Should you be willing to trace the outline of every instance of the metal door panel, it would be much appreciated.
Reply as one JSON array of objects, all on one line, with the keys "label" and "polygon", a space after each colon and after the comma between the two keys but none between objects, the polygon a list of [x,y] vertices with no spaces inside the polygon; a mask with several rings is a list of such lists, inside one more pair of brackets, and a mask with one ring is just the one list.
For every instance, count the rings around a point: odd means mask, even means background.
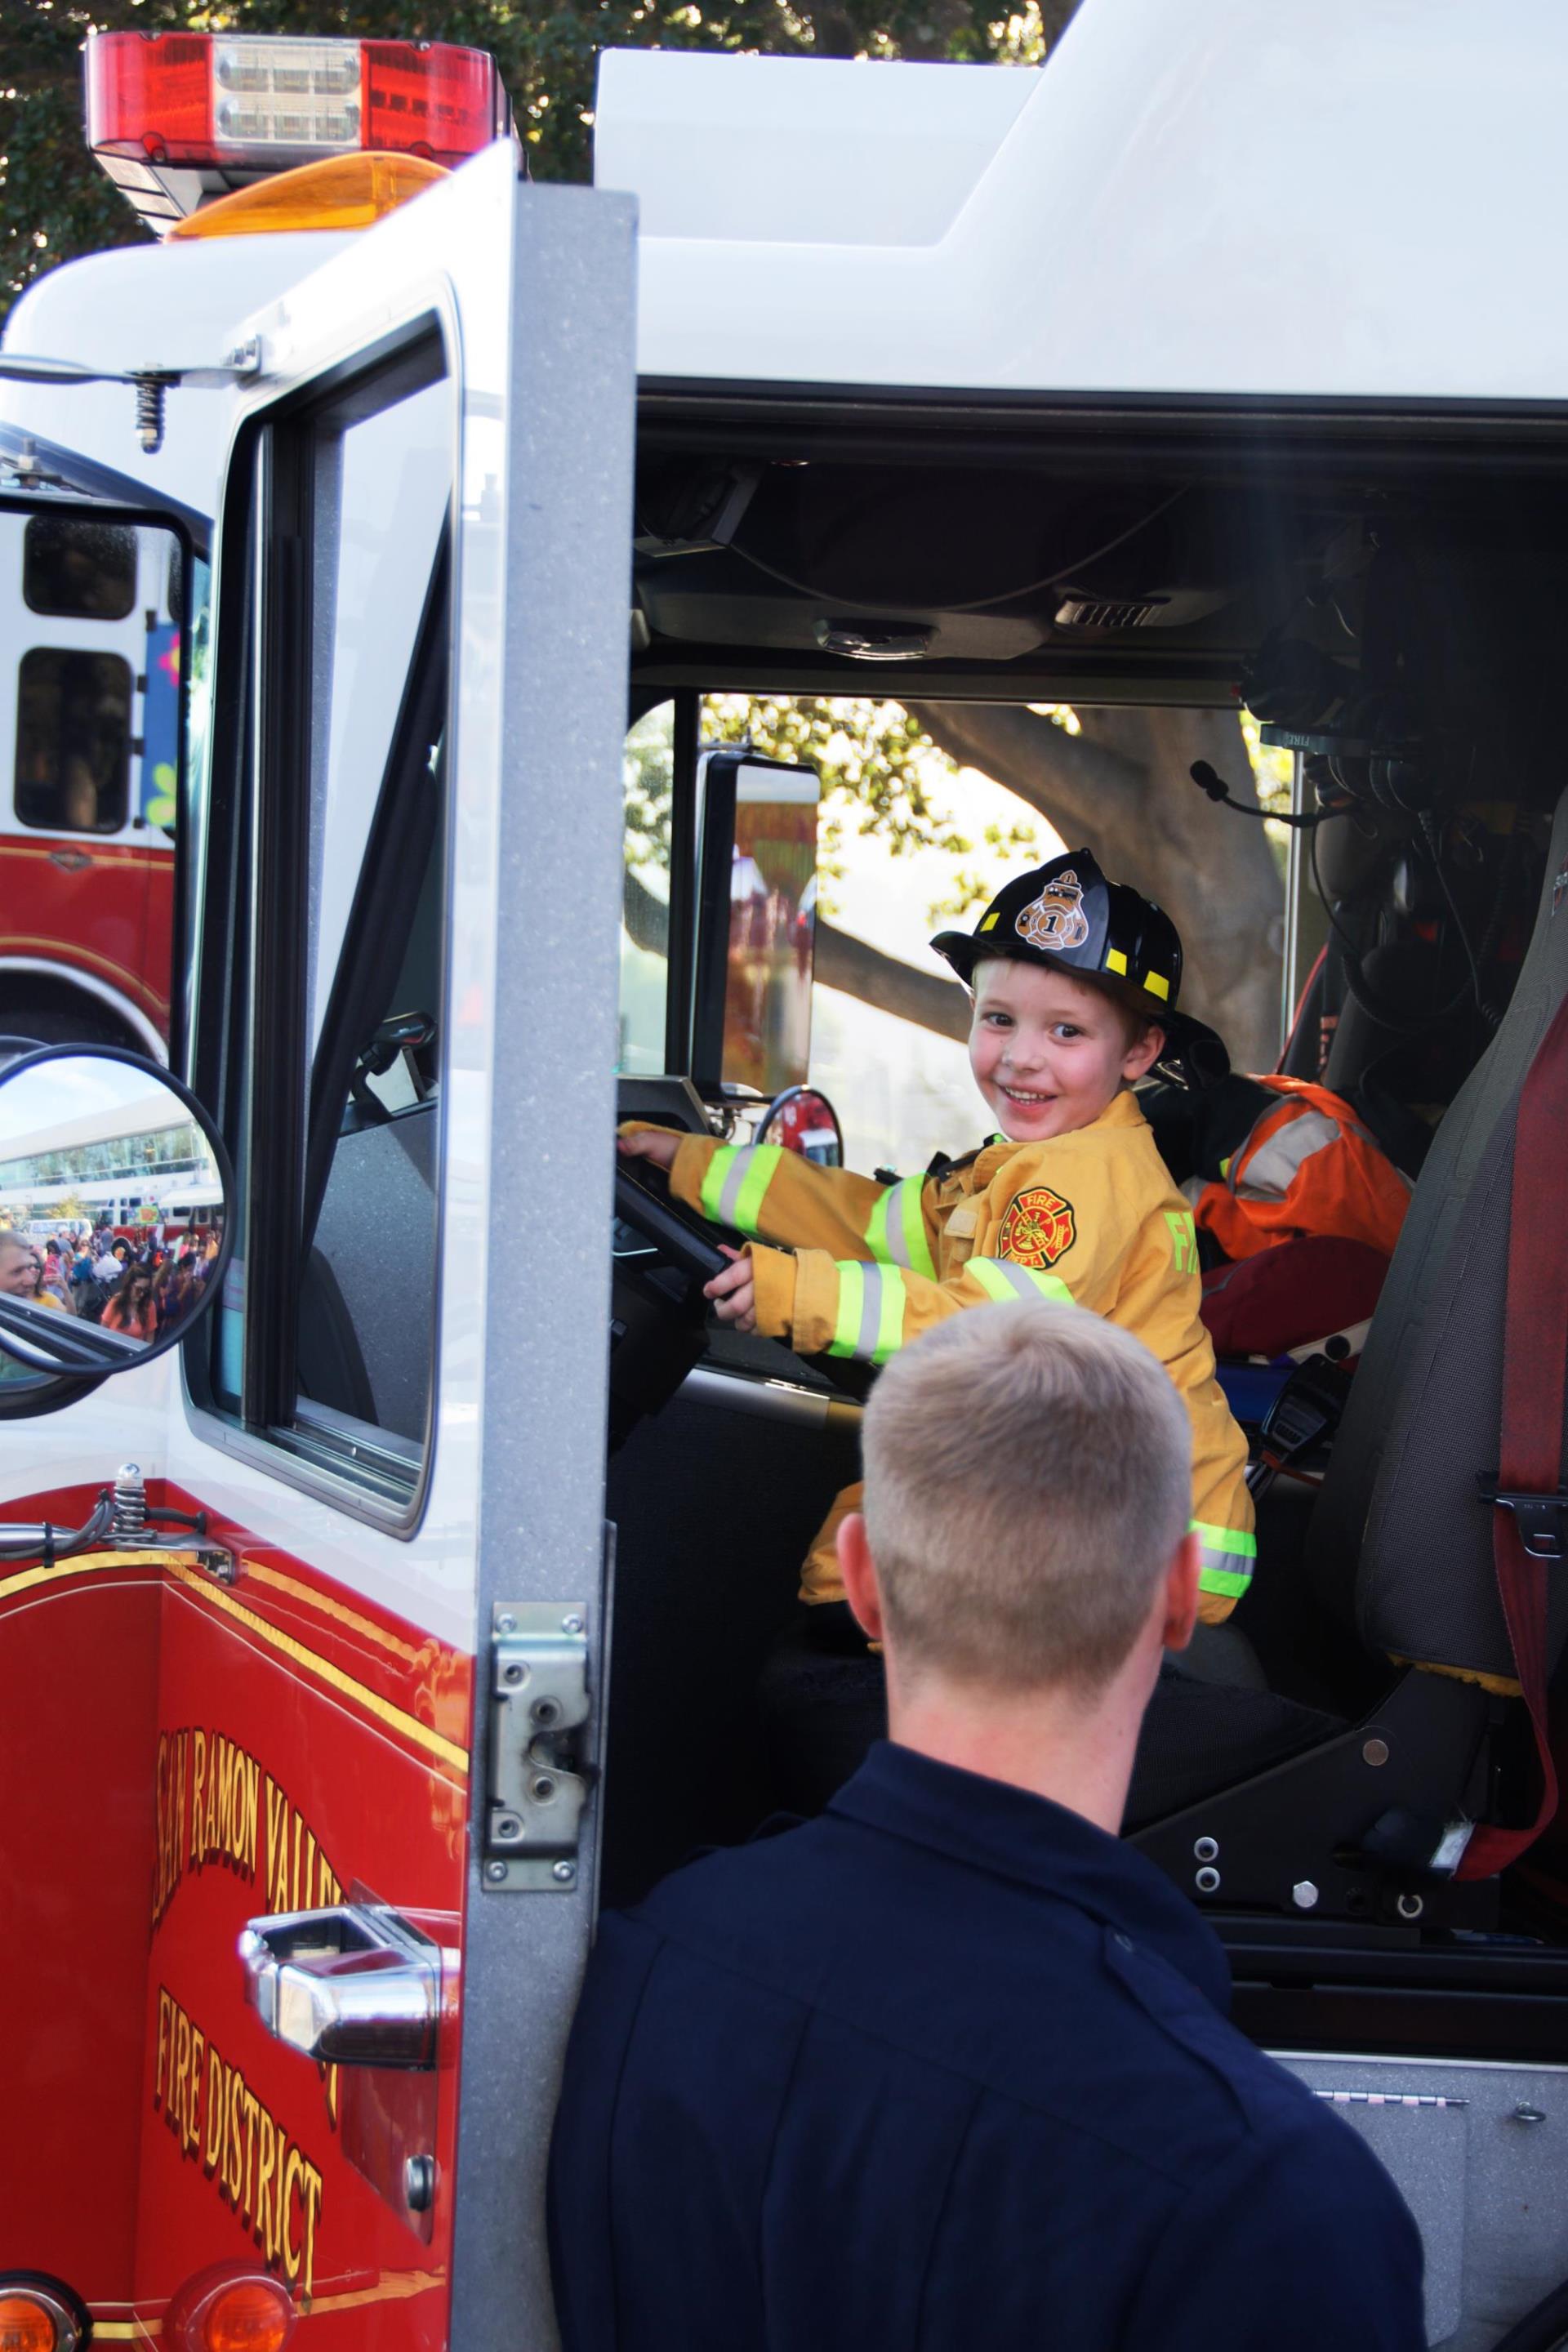
[{"label": "metal door panel", "polygon": [[[205,1513],[238,1571],[222,1584],[174,1556],[99,1559],[49,1591],[62,1686],[94,1593],[133,1594],[142,1634],[135,1674],[103,1671],[91,1778],[129,1809],[113,1895],[116,2016],[142,2020],[145,2046],[118,2032],[113,2147],[85,2292],[107,2342],[158,2321],[193,2269],[245,2259],[283,2280],[301,2313],[302,2344],[405,2352],[552,2342],[542,2183],[558,2061],[592,1925],[592,1833],[577,1875],[546,1894],[489,1894],[468,1824],[470,1756],[484,1754],[484,1680],[474,1662],[498,1601],[574,1602],[586,1612],[594,1696],[604,1690],[603,1469],[633,406],[633,212],[627,199],[521,184],[511,148],[500,145],[353,244],[258,320],[264,373],[237,425],[334,372],[351,373],[421,320],[437,321],[458,391],[447,996],[451,1013],[440,1152],[444,1194],[433,1459],[417,1525],[395,1531],[268,1454],[267,1441],[198,1407],[171,1358],[42,1420],[7,1452],[17,1517],[67,1516],[67,1499],[138,1460],[153,1498]],[[425,2235],[354,2168],[321,2069],[268,2036],[245,2003],[235,1939],[246,1917],[332,1893],[356,1885],[461,1945],[461,1990],[443,2024],[433,2144],[437,2194]],[[103,1872],[75,1816],[89,1799],[77,1772],[35,1787],[43,1842],[62,1857],[61,1959],[47,1990],[63,2021],[41,2095],[79,2116],[110,2039],[70,2038]],[[251,2177],[232,2179],[237,2112]],[[0,2261],[42,2258],[7,2232]],[[73,2185],[60,2177],[39,2192],[57,2211]],[[209,1829],[215,1757],[226,1778]],[[61,2241],[61,2267],[89,2261]]]}]

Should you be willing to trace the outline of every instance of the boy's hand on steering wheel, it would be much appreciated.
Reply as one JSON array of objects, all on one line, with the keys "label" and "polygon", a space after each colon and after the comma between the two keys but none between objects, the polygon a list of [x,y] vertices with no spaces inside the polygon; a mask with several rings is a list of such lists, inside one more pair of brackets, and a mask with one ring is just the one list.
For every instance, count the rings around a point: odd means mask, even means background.
[{"label": "boy's hand on steering wheel", "polygon": [[626,1157],[647,1159],[668,1173],[682,1139],[681,1134],[671,1129],[645,1129],[629,1134],[617,1134],[616,1151]]},{"label": "boy's hand on steering wheel", "polygon": [[722,1254],[732,1262],[726,1269],[704,1286],[704,1296],[713,1302],[717,1319],[747,1333],[756,1329],[754,1279],[750,1257],[722,1243]]}]

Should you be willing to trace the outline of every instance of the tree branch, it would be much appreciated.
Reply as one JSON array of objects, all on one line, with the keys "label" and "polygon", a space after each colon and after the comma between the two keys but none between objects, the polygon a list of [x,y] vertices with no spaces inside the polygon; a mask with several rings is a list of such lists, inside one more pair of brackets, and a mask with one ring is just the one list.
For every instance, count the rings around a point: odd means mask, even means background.
[{"label": "tree branch", "polygon": [[815,977],[817,982],[849,995],[899,1018],[962,1043],[968,1037],[970,1024],[968,1001],[958,983],[911,966],[826,923],[816,925]]},{"label": "tree branch", "polygon": [[[961,1042],[968,1036],[969,1016],[963,992],[954,983],[889,955],[822,920],[816,927],[815,981],[908,1022]],[[628,870],[625,879],[624,921],[636,944],[660,954],[668,951],[668,909]]]},{"label": "tree branch", "polygon": [[1016,793],[1066,835],[1122,823],[1143,800],[1148,780],[1144,767],[1021,706],[919,702],[906,706],[940,747],[961,764],[974,767]]}]

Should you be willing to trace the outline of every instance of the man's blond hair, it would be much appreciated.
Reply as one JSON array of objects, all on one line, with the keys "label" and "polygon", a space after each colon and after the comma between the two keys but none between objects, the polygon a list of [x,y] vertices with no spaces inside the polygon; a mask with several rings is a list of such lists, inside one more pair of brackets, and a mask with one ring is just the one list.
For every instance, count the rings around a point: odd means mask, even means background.
[{"label": "man's blond hair", "polygon": [[1085,1310],[1043,1302],[979,1307],[950,1318],[892,1360],[879,1378],[864,1418],[865,1515],[891,1652],[906,1672],[1004,1688],[1067,1687],[1089,1696],[1103,1688],[1130,1654],[1191,1517],[1191,1434],[1188,1415],[1167,1372],[1138,1339]]}]

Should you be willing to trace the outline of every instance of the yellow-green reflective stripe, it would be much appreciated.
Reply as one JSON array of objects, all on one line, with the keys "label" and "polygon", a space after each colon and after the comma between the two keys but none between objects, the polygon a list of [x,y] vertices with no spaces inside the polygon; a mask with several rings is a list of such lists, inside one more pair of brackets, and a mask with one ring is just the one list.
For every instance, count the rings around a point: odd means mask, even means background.
[{"label": "yellow-green reflective stripe", "polygon": [[885,1189],[876,1200],[864,1236],[874,1259],[881,1264],[897,1265],[935,1280],[936,1268],[928,1242],[922,1211],[924,1179],[914,1175]]},{"label": "yellow-green reflective stripe", "polygon": [[721,1146],[714,1151],[705,1172],[700,1198],[703,1213],[711,1220],[754,1236],[758,1231],[763,1202],[782,1157],[782,1148],[771,1146],[743,1147]]},{"label": "yellow-green reflective stripe", "polygon": [[1200,1584],[1203,1590],[1224,1596],[1237,1597],[1247,1591],[1258,1549],[1255,1535],[1194,1521],[1191,1529],[1200,1539]]},{"label": "yellow-green reflective stripe", "polygon": [[755,1146],[745,1155],[748,1164],[737,1190],[734,1208],[728,1220],[739,1230],[753,1236],[758,1232],[763,1199],[783,1156],[781,1147]]},{"label": "yellow-green reflective stripe", "polygon": [[888,1187],[881,1192],[873,1206],[865,1234],[865,1239],[874,1259],[881,1263],[891,1263],[892,1255],[889,1230],[889,1205],[896,1187]]},{"label": "yellow-green reflective stripe", "polygon": [[912,1176],[903,1180],[896,1189],[904,1240],[903,1262],[912,1270],[931,1279],[936,1279],[936,1267],[931,1255],[923,1217],[924,1178]]},{"label": "yellow-green reflective stripe", "polygon": [[835,1330],[826,1351],[835,1356],[854,1356],[859,1334],[864,1297],[864,1267],[859,1261],[847,1261],[837,1264],[838,1285],[838,1305]]},{"label": "yellow-green reflective stripe", "polygon": [[878,1318],[874,1347],[870,1360],[877,1365],[884,1364],[902,1345],[906,1299],[901,1273],[895,1269],[872,1269],[876,1286],[879,1292]]},{"label": "yellow-green reflective stripe", "polygon": [[850,1261],[836,1262],[839,1283],[838,1305],[834,1333],[826,1352],[879,1365],[902,1345],[905,1297],[900,1270]]},{"label": "yellow-green reflective stripe", "polygon": [[721,1146],[714,1150],[704,1173],[700,1197],[700,1205],[703,1214],[714,1222],[719,1221],[721,1198],[735,1160],[739,1155],[734,1147]]},{"label": "yellow-green reflective stripe", "polygon": [[1060,1277],[1008,1261],[984,1257],[971,1258],[966,1269],[991,1298],[1001,1304],[1038,1296],[1057,1303],[1072,1304],[1072,1292]]}]

